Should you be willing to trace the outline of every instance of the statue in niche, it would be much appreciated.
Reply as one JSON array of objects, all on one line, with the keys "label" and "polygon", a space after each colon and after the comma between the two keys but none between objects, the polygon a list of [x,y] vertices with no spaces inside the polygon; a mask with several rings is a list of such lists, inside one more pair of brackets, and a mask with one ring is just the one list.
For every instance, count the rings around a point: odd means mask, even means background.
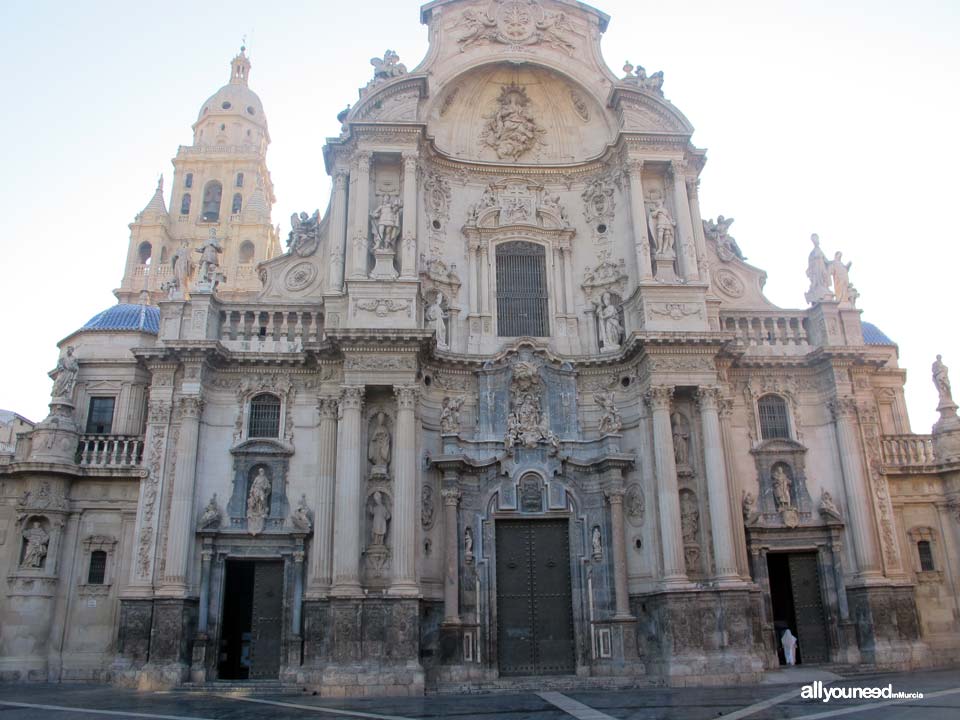
[{"label": "statue in niche", "polygon": [[683,540],[685,544],[695,545],[698,544],[699,522],[699,509],[694,495],[688,491],[681,494],[681,528]]},{"label": "statue in niche", "polygon": [[434,491],[432,486],[428,484],[424,484],[421,493],[421,524],[424,529],[428,530],[433,527],[435,516],[435,510]]},{"label": "statue in niche", "polygon": [[835,254],[834,260],[829,263],[829,268],[833,282],[833,290],[836,300],[841,303],[851,301],[854,299],[851,293],[852,288],[849,278],[849,272],[852,262],[842,263],[842,253],[838,251]]},{"label": "statue in niche", "polygon": [[598,429],[601,436],[619,432],[622,428],[622,420],[615,403],[615,394],[613,390],[599,392],[594,395],[594,399],[601,408],[602,412]]},{"label": "statue in niche", "polygon": [[942,355],[937,354],[935,361],[932,366],[932,374],[933,382],[938,392],[939,397],[939,401],[938,405],[948,405],[953,404],[951,386],[948,374],[948,368],[942,361]]},{"label": "statue in niche", "polygon": [[222,245],[216,235],[216,228],[210,228],[209,236],[205,242],[195,252],[200,253],[199,270],[199,278],[201,282],[215,286],[223,279],[222,275],[219,271],[219,256],[223,251]]},{"label": "statue in niche", "polygon": [[834,502],[830,493],[824,489],[821,494],[819,511],[821,515],[827,518],[832,518],[838,520],[842,519],[840,511]]},{"label": "statue in niche", "polygon": [[674,253],[675,228],[676,223],[665,206],[662,198],[658,194],[654,200],[655,204],[650,213],[651,223],[654,229],[655,255],[661,257],[672,257]]},{"label": "statue in niche", "polygon": [[311,532],[312,528],[312,521],[305,494],[303,494],[295,510],[291,515],[291,522],[296,529],[302,532],[307,533]]},{"label": "statue in niche", "polygon": [[269,504],[272,488],[272,484],[263,467],[259,467],[252,483],[247,500],[247,511],[248,529],[251,534],[255,535],[262,531],[266,517],[269,515]]},{"label": "statue in niche", "polygon": [[620,349],[620,344],[623,330],[619,316],[619,308],[613,303],[611,294],[605,291],[601,296],[601,300],[596,309],[600,346],[601,352],[614,352]]},{"label": "statue in niche", "polygon": [[26,542],[23,559],[21,563],[21,567],[38,569],[43,567],[46,555],[47,555],[50,538],[49,534],[43,529],[39,521],[33,521],[32,526],[23,532],[22,536]]},{"label": "statue in niche", "polygon": [[591,541],[592,555],[594,559],[600,559],[602,556],[602,538],[599,526],[594,526],[591,533]]},{"label": "statue in niche", "polygon": [[461,423],[460,412],[464,402],[464,398],[460,397],[448,397],[444,397],[440,418],[441,432],[445,434],[453,434],[459,432]]},{"label": "statue in niche", "polygon": [[771,475],[771,479],[774,498],[777,510],[785,509],[792,507],[790,491],[792,485],[792,481],[784,465],[778,463],[773,469]]},{"label": "statue in niche", "polygon": [[445,311],[442,304],[445,296],[440,292],[437,292],[433,303],[428,306],[425,314],[428,328],[432,327],[435,331],[437,346],[438,349],[448,349],[449,347],[447,340],[447,324],[445,318]]},{"label": "statue in niche", "polygon": [[805,299],[811,303],[817,303],[831,298],[830,286],[830,276],[827,259],[820,247],[820,240],[818,234],[811,234],[811,241],[814,246],[808,257],[808,266],[806,274],[810,281],[810,288],[805,294]]},{"label": "statue in niche", "polygon": [[687,466],[689,463],[689,427],[686,419],[680,412],[674,412],[671,416],[672,431],[675,462],[677,466]]},{"label": "statue in niche", "polygon": [[487,118],[487,122],[481,134],[481,142],[494,150],[500,159],[507,159],[517,162],[521,156],[534,148],[545,131],[539,125],[533,115],[525,88],[514,84],[502,88],[497,101],[498,106],[495,112]]},{"label": "statue in niche", "polygon": [[384,501],[381,491],[375,491],[372,496],[372,501],[368,509],[368,513],[372,517],[371,530],[371,546],[384,546],[387,533],[388,523],[391,518],[391,514]]},{"label": "statue in niche", "polygon": [[748,525],[753,525],[759,519],[759,513],[756,509],[756,500],[753,494],[748,491],[743,491],[742,500],[742,512],[745,524]]},{"label": "statue in niche", "polygon": [[374,417],[372,422],[368,445],[368,459],[374,467],[372,472],[376,476],[386,476],[388,472],[391,456],[392,439],[388,425],[388,417],[385,412],[379,411]]},{"label": "statue in niche", "polygon": [[216,493],[214,493],[211,498],[200,517],[198,524],[198,528],[202,530],[219,527],[221,520],[221,512],[218,506]]},{"label": "statue in niche", "polygon": [[312,215],[308,216],[306,212],[296,213],[291,214],[291,228],[287,242],[288,251],[302,257],[313,255],[319,244],[319,226],[320,220],[319,209],[316,209]]},{"label": "statue in niche", "polygon": [[399,196],[393,196],[388,194],[383,196],[382,202],[370,216],[376,228],[376,234],[374,240],[374,250],[394,250],[396,242],[400,232],[400,221],[402,205],[399,201]]},{"label": "statue in niche", "polygon": [[474,559],[474,555],[473,551],[474,541],[472,529],[469,526],[465,528],[463,541],[464,545],[464,558],[467,563],[471,563]]},{"label": "statue in niche", "polygon": [[79,367],[78,362],[74,356],[74,346],[68,346],[65,355],[58,360],[57,366],[54,372],[54,382],[52,392],[52,397],[57,398],[64,398],[71,402],[73,396]]}]

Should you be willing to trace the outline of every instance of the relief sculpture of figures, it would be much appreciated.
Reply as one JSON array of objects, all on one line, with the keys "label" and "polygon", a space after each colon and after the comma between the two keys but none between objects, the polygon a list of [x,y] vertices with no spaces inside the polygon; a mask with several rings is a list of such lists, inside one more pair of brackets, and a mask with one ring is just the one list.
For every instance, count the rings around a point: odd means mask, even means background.
[{"label": "relief sculpture of figures", "polygon": [[830,299],[833,295],[830,291],[830,274],[828,268],[828,262],[819,244],[820,240],[818,234],[813,234],[810,239],[814,246],[808,257],[808,267],[806,273],[810,281],[810,288],[805,294],[806,302],[815,303]]},{"label": "relief sculpture of figures", "polygon": [[22,537],[27,541],[21,566],[27,568],[42,568],[46,557],[50,538],[48,533],[42,528],[39,521],[34,521],[31,527],[23,532]]},{"label": "relief sculpture of figures", "polygon": [[380,491],[374,491],[372,498],[372,503],[368,511],[372,518],[371,531],[371,545],[376,546],[381,546],[385,545],[388,523],[391,517],[391,513],[384,503],[383,496]]},{"label": "relief sculpture of figures", "polygon": [[65,355],[58,360],[57,366],[53,373],[55,378],[52,393],[52,397],[57,398],[65,398],[72,401],[77,376],[79,369],[79,365],[74,355],[74,346],[68,346]]},{"label": "relief sculpture of figures", "polygon": [[497,102],[499,106],[488,118],[480,140],[494,150],[500,159],[508,159],[514,162],[537,145],[545,132],[536,120],[530,108],[530,101],[524,87],[511,85],[502,88]]},{"label": "relief sculpture of figures", "polygon": [[437,292],[433,302],[427,308],[426,313],[427,329],[435,329],[437,349],[448,349],[447,334],[447,324],[445,318],[445,312],[442,304],[445,296],[440,292]]},{"label": "relief sculpture of figures", "polygon": [[932,366],[932,376],[934,384],[938,392],[940,406],[953,404],[951,387],[948,372],[948,368],[942,361],[942,355],[937,354],[935,361]]},{"label": "relief sculpture of figures", "polygon": [[614,352],[620,349],[623,328],[620,321],[618,307],[614,304],[610,293],[604,292],[596,309],[600,347],[601,352]]},{"label": "relief sculpture of figures", "polygon": [[601,436],[619,432],[622,428],[622,419],[615,403],[615,394],[613,390],[599,392],[594,395],[595,400],[600,407],[602,411],[598,429]]},{"label": "relief sculpture of figures", "polygon": [[459,432],[461,423],[460,412],[464,402],[464,397],[448,397],[443,398],[443,405],[440,416],[441,432],[445,434],[453,434]]},{"label": "relief sculpture of figures", "polygon": [[374,250],[393,250],[400,232],[400,219],[402,206],[398,198],[390,195],[385,195],[381,203],[370,216],[376,228],[376,235],[374,239]]},{"label": "relief sculpture of figures", "polygon": [[386,413],[380,411],[374,417],[368,444],[368,459],[374,467],[373,472],[374,476],[386,476],[391,459],[391,453],[392,441],[390,431],[388,427]]}]

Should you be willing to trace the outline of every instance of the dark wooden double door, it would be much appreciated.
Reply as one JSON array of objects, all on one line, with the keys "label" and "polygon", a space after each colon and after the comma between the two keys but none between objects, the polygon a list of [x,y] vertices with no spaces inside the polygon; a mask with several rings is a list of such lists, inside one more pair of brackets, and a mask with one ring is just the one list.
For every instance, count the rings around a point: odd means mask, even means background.
[{"label": "dark wooden double door", "polygon": [[565,520],[496,521],[497,606],[498,662],[501,675],[529,675],[568,674],[575,672],[575,661],[569,545],[569,522]]},{"label": "dark wooden double door", "polygon": [[223,679],[258,679],[277,678],[280,672],[283,605],[283,561],[228,561],[226,571],[219,677]]},{"label": "dark wooden double door", "polygon": [[797,638],[797,662],[802,663],[825,663],[829,661],[829,647],[826,622],[818,570],[818,555],[814,552],[772,554],[767,555],[775,631],[778,649],[783,662],[781,643],[782,633],[788,626]]}]

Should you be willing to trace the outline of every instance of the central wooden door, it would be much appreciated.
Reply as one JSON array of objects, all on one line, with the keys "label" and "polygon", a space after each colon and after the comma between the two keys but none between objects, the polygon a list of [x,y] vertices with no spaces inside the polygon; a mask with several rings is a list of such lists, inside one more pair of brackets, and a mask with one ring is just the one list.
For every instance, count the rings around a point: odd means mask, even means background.
[{"label": "central wooden door", "polygon": [[278,678],[280,665],[283,605],[283,562],[256,562],[254,570],[249,678]]},{"label": "central wooden door", "polygon": [[575,660],[569,552],[568,520],[513,520],[496,522],[498,655],[500,675],[525,675],[568,674],[575,672]]},{"label": "central wooden door", "polygon": [[829,650],[826,632],[826,621],[822,601],[818,572],[817,554],[813,553],[789,554],[788,561],[798,639],[799,653],[803,663],[825,663],[829,661]]}]

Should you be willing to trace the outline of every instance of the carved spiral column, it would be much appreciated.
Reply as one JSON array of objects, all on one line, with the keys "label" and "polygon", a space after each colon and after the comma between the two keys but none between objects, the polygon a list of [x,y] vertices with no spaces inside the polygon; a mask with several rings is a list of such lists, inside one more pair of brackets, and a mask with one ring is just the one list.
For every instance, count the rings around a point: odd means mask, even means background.
[{"label": "carved spiral column", "polygon": [[461,492],[455,488],[448,488],[441,491],[444,508],[444,542],[445,564],[444,595],[444,624],[453,625],[460,624],[459,601],[459,552],[458,507]]},{"label": "carved spiral column", "polygon": [[673,178],[674,206],[677,217],[675,218],[676,224],[675,243],[677,256],[681,258],[682,266],[682,276],[689,281],[696,281],[700,279],[694,249],[694,238],[689,205],[686,189],[686,181],[682,163],[672,160],[671,167]]},{"label": "carved spiral column", "polygon": [[363,278],[367,276],[368,237],[370,224],[369,209],[369,189],[370,153],[366,152],[359,152],[356,157],[355,172],[356,176],[352,190],[353,207],[351,240],[352,246],[352,258],[350,274],[350,278]]},{"label": "carved spiral column", "polygon": [[864,579],[877,578],[881,576],[878,544],[871,510],[872,504],[861,453],[856,424],[857,414],[855,401],[851,398],[838,398],[830,402],[830,407],[835,423],[851,533],[859,578]]},{"label": "carved spiral column", "polygon": [[200,418],[204,402],[196,395],[180,398],[179,404],[181,420],[167,538],[165,570],[161,585],[165,591],[184,595],[187,589],[186,580],[187,564],[195,529],[194,502]]},{"label": "carved spiral column", "polygon": [[320,417],[318,444],[318,486],[314,533],[310,553],[310,588],[323,594],[329,591],[332,579],[332,564],[334,512],[337,460],[337,418],[339,402],[335,397],[320,398],[318,406]]},{"label": "carved spiral column", "polygon": [[652,411],[654,437],[654,454],[660,522],[660,536],[664,575],[662,581],[665,586],[685,584],[687,580],[683,546],[680,505],[670,414],[673,386],[654,386],[649,389],[645,398]]},{"label": "carved spiral column", "polygon": [[360,525],[362,470],[360,441],[361,435],[361,412],[364,394],[364,386],[345,386],[340,404],[341,416],[337,434],[335,508],[333,553],[333,584],[331,595],[345,597],[357,596],[362,594],[359,576],[359,569],[361,548]]},{"label": "carved spiral column", "polygon": [[403,209],[401,243],[401,277],[405,279],[416,279],[417,273],[417,159],[417,152],[403,153]]},{"label": "carved spiral column", "polygon": [[625,164],[630,186],[630,194],[631,216],[634,232],[634,239],[639,279],[643,281],[648,281],[653,279],[647,217],[642,181],[643,160],[630,160]]},{"label": "carved spiral column", "polygon": [[346,245],[347,180],[349,173],[345,168],[336,168],[334,172],[333,192],[328,230],[330,257],[328,291],[342,292],[345,269]]},{"label": "carved spiral column", "polygon": [[702,387],[698,389],[697,399],[700,409],[704,443],[704,463],[706,476],[716,571],[716,578],[722,582],[735,582],[739,580],[737,566],[728,490],[728,484],[719,416],[719,406],[721,399],[720,389],[715,387]]},{"label": "carved spiral column", "polygon": [[389,591],[391,595],[416,596],[418,592],[415,566],[416,546],[415,538],[417,511],[416,480],[417,476],[415,411],[418,393],[417,386],[403,385],[394,388],[397,404],[397,416],[394,449],[395,494],[392,531],[393,547],[393,577]]},{"label": "carved spiral column", "polygon": [[627,566],[623,510],[624,489],[618,488],[605,493],[610,505],[614,570],[615,598],[615,620],[628,620],[633,619],[630,613],[627,577]]}]

